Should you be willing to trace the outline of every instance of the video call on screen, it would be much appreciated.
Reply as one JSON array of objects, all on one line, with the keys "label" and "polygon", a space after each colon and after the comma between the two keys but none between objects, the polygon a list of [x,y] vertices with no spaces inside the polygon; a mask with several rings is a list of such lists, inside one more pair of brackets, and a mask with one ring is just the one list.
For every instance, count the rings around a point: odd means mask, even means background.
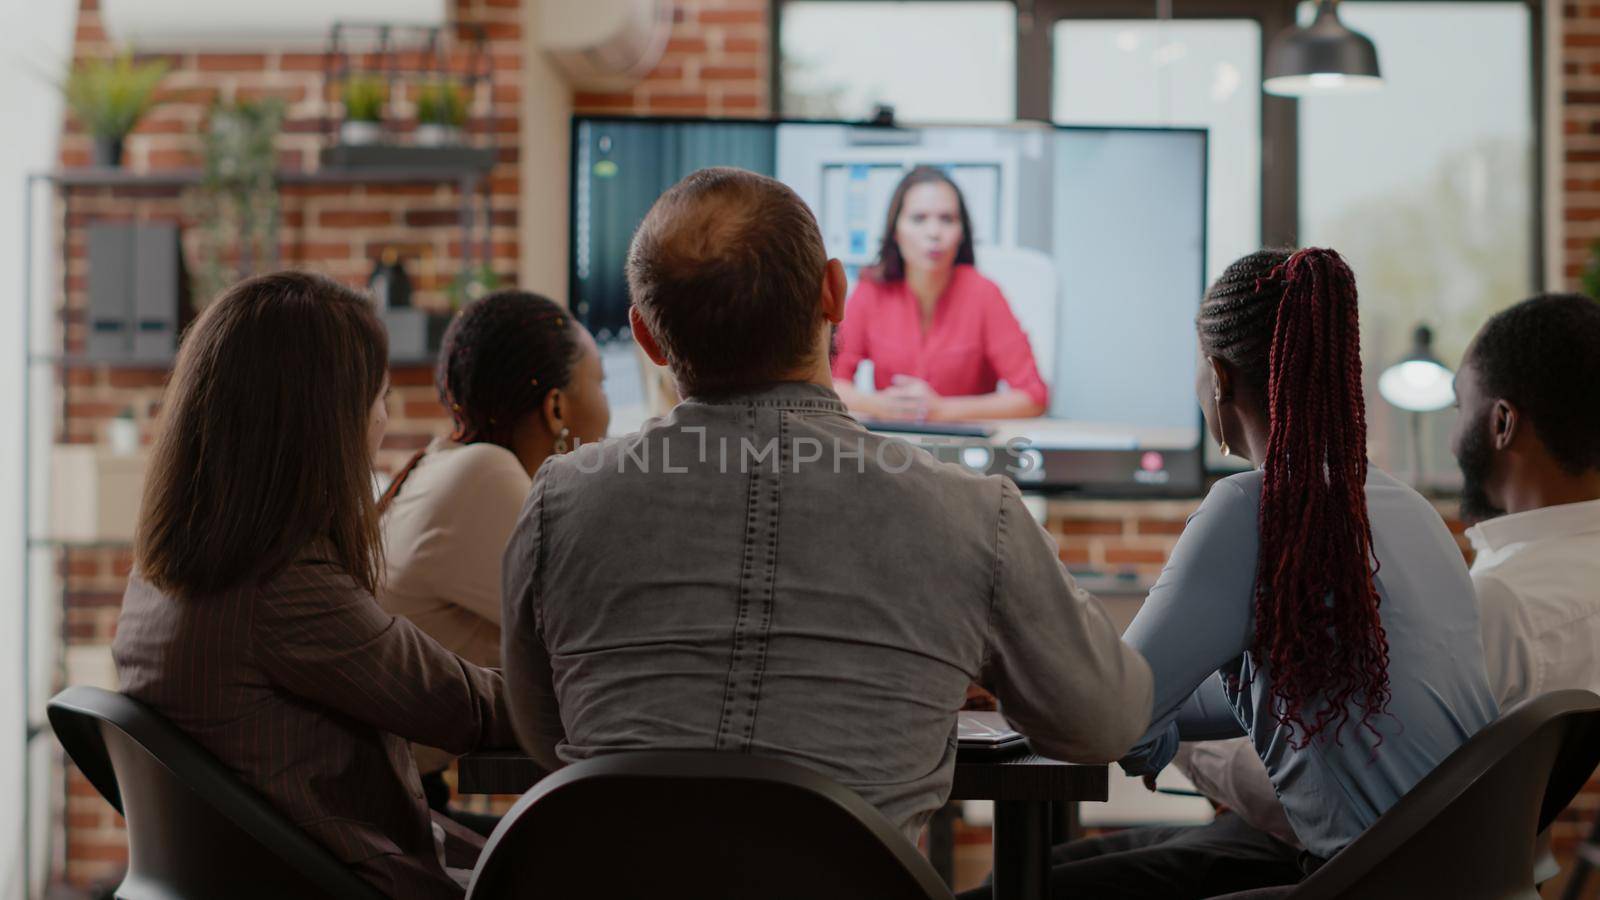
[{"label": "video call on screen", "polygon": [[[937,166],[959,189],[970,215],[977,271],[1000,288],[1026,335],[1050,398],[1045,416],[1002,426],[995,440],[1022,438],[1048,455],[1059,473],[1070,459],[1093,467],[1118,459],[1097,480],[1128,481],[1173,467],[1198,481],[1200,429],[1194,394],[1196,347],[1193,321],[1204,289],[1206,134],[1198,129],[1058,128],[1045,125],[891,128],[828,123],[672,121],[577,117],[574,127],[573,168],[572,299],[582,319],[602,340],[626,335],[628,297],[623,267],[632,233],[656,197],[685,175],[705,166],[730,165],[773,176],[791,187],[813,208],[829,254],[843,261],[852,286],[877,259],[892,194],[903,176],[917,166]],[[871,367],[862,367],[855,384],[872,389]]]}]

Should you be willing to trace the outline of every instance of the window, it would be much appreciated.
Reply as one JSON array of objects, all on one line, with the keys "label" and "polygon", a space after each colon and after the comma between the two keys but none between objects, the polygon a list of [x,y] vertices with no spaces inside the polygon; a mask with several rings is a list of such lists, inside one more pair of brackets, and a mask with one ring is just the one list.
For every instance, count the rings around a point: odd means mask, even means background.
[{"label": "window", "polygon": [[1016,116],[1016,6],[1008,0],[974,0],[970,2],[843,2],[836,0],[778,3],[781,57],[779,110],[785,117],[857,120],[870,118],[877,104],[892,104],[899,119],[918,122],[1009,122]]},{"label": "window", "polygon": [[[1414,326],[1423,322],[1435,329],[1434,353],[1454,368],[1473,335],[1489,314],[1536,291],[1535,131],[1529,6],[1515,2],[1381,2],[1349,0],[1340,4],[1341,20],[1377,43],[1386,86],[1378,92],[1347,97],[1314,97],[1300,101],[1300,243],[1338,248],[1354,268],[1361,293],[1364,359],[1373,463],[1403,475],[1413,469],[1409,415],[1390,408],[1375,391],[1376,376],[1410,349]],[[1428,483],[1452,482],[1459,476],[1446,447],[1453,411],[1423,419]]]},{"label": "window", "polygon": [[1233,259],[1258,247],[1261,240],[1260,68],[1261,28],[1254,20],[1067,20],[1054,25],[1053,119],[1058,123],[1201,127],[1208,128],[1208,193],[1207,276],[1213,280]]},{"label": "window", "polygon": [[[1378,93],[1292,101],[1263,95],[1259,84],[1266,43],[1295,16],[1309,23],[1314,5],[1290,0],[1029,0],[1023,21],[1008,2],[857,2],[853,0],[779,0],[781,111],[790,116],[866,117],[874,101],[891,102],[904,120],[1001,121],[1018,114],[1072,124],[1203,126],[1210,130],[1207,270],[1214,278],[1231,259],[1262,245],[1334,246],[1348,258],[1360,282],[1371,459],[1399,475],[1414,475],[1410,416],[1389,407],[1376,391],[1377,375],[1409,350],[1415,325],[1426,323],[1435,330],[1434,352],[1454,368],[1472,335],[1489,315],[1541,287],[1540,137],[1535,99],[1540,0],[1342,0],[1342,21],[1375,40],[1386,84]],[[1459,475],[1445,445],[1453,412],[1423,419],[1424,483],[1449,487]]]}]

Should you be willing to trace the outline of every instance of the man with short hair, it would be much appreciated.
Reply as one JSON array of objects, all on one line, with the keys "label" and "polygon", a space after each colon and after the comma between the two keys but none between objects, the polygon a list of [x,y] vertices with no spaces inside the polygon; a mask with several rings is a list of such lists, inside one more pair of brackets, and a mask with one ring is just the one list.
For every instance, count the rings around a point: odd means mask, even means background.
[{"label": "man with short hair", "polygon": [[996,693],[1008,718],[1045,754],[1084,763],[1116,760],[1149,725],[1152,674],[1140,654],[1123,644],[1097,601],[1076,586],[1059,561],[1056,541],[1033,521],[1011,481],[972,474],[900,441],[869,433],[850,416],[831,387],[830,331],[845,315],[846,280],[840,262],[827,258],[818,226],[802,199],[774,179],[722,167],[692,174],[662,195],[639,226],[627,261],[633,335],[651,359],[670,367],[684,401],[640,431],[554,457],[541,468],[505,558],[503,656],[512,716],[525,749],[547,767],[626,750],[696,749],[771,755],[806,765],[858,791],[912,840],[951,791],[958,711],[973,680]]},{"label": "man with short hair", "polygon": [[1464,476],[1462,516],[1474,525],[1466,532],[1477,554],[1471,573],[1480,604],[1488,676],[1503,710],[1523,700],[1560,688],[1600,689],[1600,394],[1600,302],[1578,294],[1538,296],[1495,315],[1480,331],[1468,349],[1455,384],[1460,413],[1452,444]]}]

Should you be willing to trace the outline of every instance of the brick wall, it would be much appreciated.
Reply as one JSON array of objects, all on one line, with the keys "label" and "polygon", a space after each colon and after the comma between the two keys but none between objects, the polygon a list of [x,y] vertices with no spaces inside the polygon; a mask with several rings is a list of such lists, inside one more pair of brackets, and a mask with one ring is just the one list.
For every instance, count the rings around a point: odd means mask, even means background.
[{"label": "brick wall", "polygon": [[[462,267],[458,192],[454,184],[284,185],[278,253],[281,266],[315,270],[353,285],[364,285],[375,259],[384,247],[396,246],[405,258],[418,306],[447,309],[446,287]],[[152,111],[127,140],[125,166],[145,174],[200,166],[200,131],[215,100],[281,98],[288,106],[278,150],[280,168],[293,171],[314,168],[323,139],[321,120],[333,95],[325,90],[321,53],[264,49],[257,52],[163,54],[173,66],[160,87],[163,104]],[[523,54],[521,0],[454,0],[456,22],[484,24],[496,74],[468,132],[493,132],[500,159],[489,178],[490,262],[504,281],[515,283],[518,263],[518,132]],[[174,189],[144,188],[75,190],[65,205],[56,205],[55,235],[67,261],[57,298],[66,352],[82,351],[87,280],[87,222],[134,219],[192,224],[192,203]],[[69,443],[102,443],[108,419],[129,408],[149,441],[167,372],[105,366],[63,370],[65,418],[56,439]],[[111,639],[131,558],[126,548],[62,549],[57,563],[64,582],[63,639],[74,658],[107,645]],[[81,885],[115,877],[127,860],[121,821],[74,772],[67,785],[65,879]],[[379,465],[391,469],[443,428],[444,417],[433,392],[430,370],[415,367],[395,369],[389,433]],[[74,56],[87,59],[112,52],[100,22],[97,0],[80,0]],[[59,162],[65,168],[89,164],[90,140],[70,118],[64,123]],[[184,236],[189,266],[195,266],[197,229]],[[412,100],[403,86],[395,97],[401,114]]]},{"label": "brick wall", "polygon": [[769,52],[770,30],[766,0],[678,0],[672,30],[662,59],[653,71],[630,90],[607,92],[576,92],[573,105],[580,111],[664,115],[761,116],[770,113]]},{"label": "brick wall", "polygon": [[1558,84],[1552,87],[1561,91],[1561,103],[1563,190],[1558,201],[1564,213],[1564,236],[1563,271],[1570,287],[1579,288],[1579,277],[1590,260],[1592,246],[1600,237],[1600,3],[1595,0],[1565,0],[1561,7],[1561,71]]},{"label": "brick wall", "polygon": [[[379,245],[397,243],[419,258],[407,262],[423,305],[442,305],[441,289],[453,273],[456,195],[450,186],[299,188],[286,191],[281,260],[360,284]],[[579,111],[679,115],[759,116],[769,113],[769,27],[765,0],[679,0],[666,53],[654,71],[629,91],[576,93],[573,106]],[[173,58],[176,68],[163,87],[173,102],[153,113],[128,142],[128,165],[142,171],[196,165],[196,132],[212,97],[279,95],[290,103],[290,120],[279,149],[286,168],[314,162],[322,100],[319,56],[265,51],[259,53],[187,54]],[[1562,201],[1567,222],[1567,276],[1575,280],[1600,229],[1600,0],[1584,0],[1564,7],[1563,73],[1566,179]],[[1068,565],[1128,572],[1143,582],[1157,574],[1194,502],[1074,503],[1053,508],[1050,525]],[[517,109],[521,63],[520,0],[456,0],[461,20],[492,23],[496,66],[495,115],[513,123],[499,128],[502,158],[493,182],[494,266],[514,280],[517,256]],[[77,549],[62,552],[59,564],[67,592],[63,628],[69,647],[102,647],[110,641],[130,558],[126,549]],[[158,408],[166,373],[110,368],[67,371],[65,441],[101,442],[106,419],[132,407],[147,435]],[[82,779],[68,778],[66,818],[66,879],[80,885],[116,876],[127,859],[120,822]],[[379,464],[391,468],[444,424],[425,369],[396,369],[390,434]],[[169,195],[106,191],[74,202],[74,214],[184,220],[183,202]],[[85,264],[81,237],[70,246],[63,301],[68,340],[81,340]],[[107,51],[94,0],[82,0],[76,53],[86,57]],[[87,162],[89,145],[68,121],[62,147],[63,166]],[[1583,796],[1565,819],[1589,821],[1600,800],[1600,792]],[[1558,847],[1568,848],[1580,829],[1575,820],[1558,828]]]}]

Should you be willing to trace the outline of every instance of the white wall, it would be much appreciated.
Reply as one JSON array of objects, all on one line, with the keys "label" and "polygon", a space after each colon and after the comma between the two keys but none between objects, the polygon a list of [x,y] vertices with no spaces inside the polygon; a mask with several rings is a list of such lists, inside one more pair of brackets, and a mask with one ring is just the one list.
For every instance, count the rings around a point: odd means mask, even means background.
[{"label": "white wall", "polygon": [[524,4],[525,57],[522,90],[520,161],[521,202],[519,212],[519,287],[541,293],[563,304],[568,301],[568,232],[571,90],[554,64],[540,51],[541,5],[536,2]]},{"label": "white wall", "polygon": [[[27,172],[49,169],[55,157],[61,110],[60,98],[50,80],[63,72],[69,60],[76,3],[66,0],[0,3],[0,120],[8,124],[8,134],[0,144],[0,599],[0,766],[0,886],[0,898],[22,898],[23,762],[25,703],[21,687],[24,527],[22,519],[23,475],[21,464],[24,436],[22,378],[26,361],[23,316],[24,177]],[[48,799],[48,770],[40,771],[50,758],[48,739],[40,739],[35,746],[33,876],[36,891],[44,876],[45,803]],[[47,432],[35,435],[34,447],[49,445]],[[45,244],[51,231],[35,231],[35,244]],[[47,247],[39,246],[35,259],[48,260]],[[37,221],[48,221],[47,209],[37,209]],[[39,191],[36,203],[43,208],[47,193]],[[49,298],[36,298],[41,314]]]}]

